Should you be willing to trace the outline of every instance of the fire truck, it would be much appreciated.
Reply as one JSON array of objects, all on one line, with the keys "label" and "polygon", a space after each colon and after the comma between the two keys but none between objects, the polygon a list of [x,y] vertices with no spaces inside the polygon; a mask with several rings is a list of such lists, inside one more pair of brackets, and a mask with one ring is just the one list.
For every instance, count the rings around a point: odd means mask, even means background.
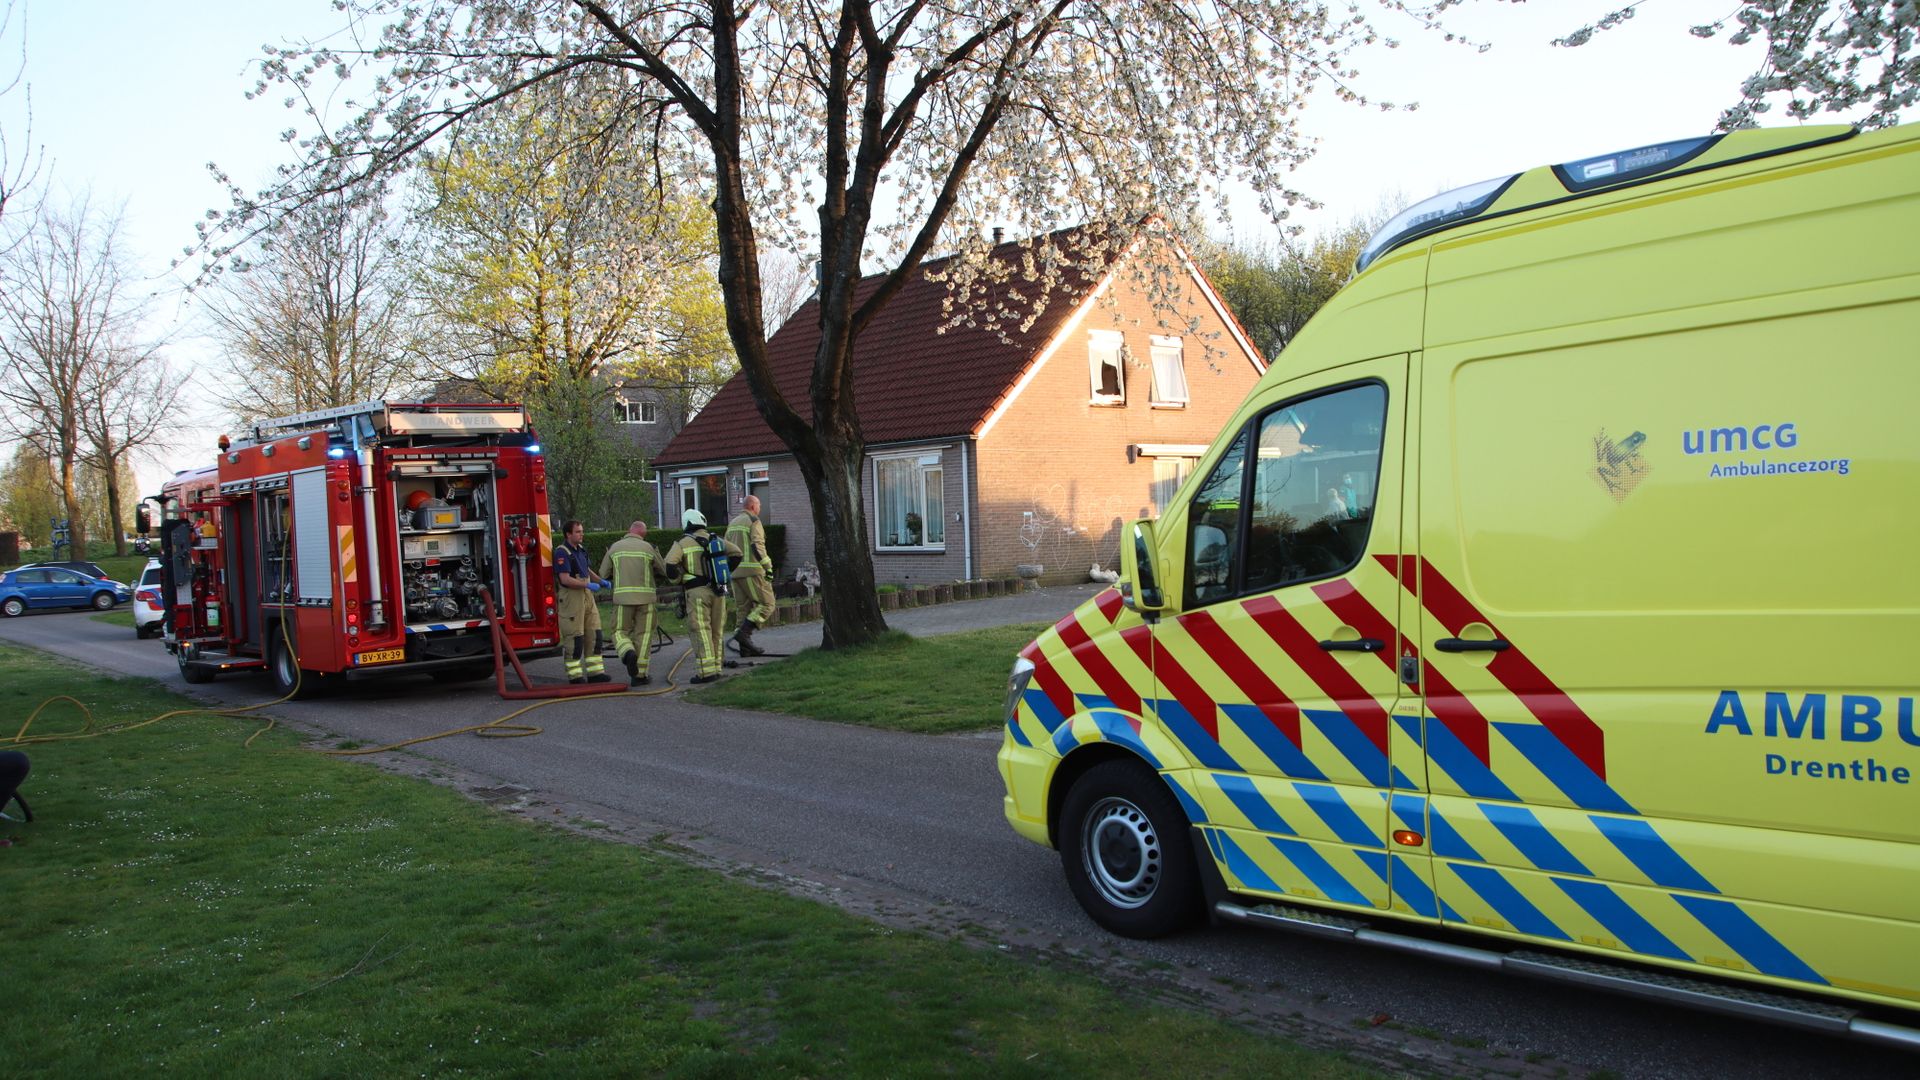
[{"label": "fire truck", "polygon": [[163,590],[167,603],[166,640],[187,683],[205,683],[224,672],[265,669],[281,694],[306,694],[329,682],[420,672],[447,683],[482,677],[493,671],[487,589],[509,642],[526,659],[557,654],[558,639],[544,457],[524,409],[518,405],[367,402],[261,422],[240,442],[222,436],[215,466],[179,473],[161,490]]}]

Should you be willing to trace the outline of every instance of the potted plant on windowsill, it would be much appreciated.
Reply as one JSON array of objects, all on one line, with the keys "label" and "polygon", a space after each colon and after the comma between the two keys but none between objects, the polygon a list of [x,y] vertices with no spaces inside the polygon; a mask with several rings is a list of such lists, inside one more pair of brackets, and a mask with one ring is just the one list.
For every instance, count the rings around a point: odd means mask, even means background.
[{"label": "potted plant on windowsill", "polygon": [[924,523],[922,518],[918,513],[908,512],[905,517],[905,522],[909,546],[920,546]]}]

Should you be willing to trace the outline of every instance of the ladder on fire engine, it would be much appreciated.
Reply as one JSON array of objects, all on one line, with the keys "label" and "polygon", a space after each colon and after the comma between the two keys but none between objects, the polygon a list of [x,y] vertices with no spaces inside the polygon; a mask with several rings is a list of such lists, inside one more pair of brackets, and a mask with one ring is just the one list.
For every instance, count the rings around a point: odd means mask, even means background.
[{"label": "ladder on fire engine", "polygon": [[305,430],[374,431],[403,435],[420,434],[461,435],[508,434],[528,431],[528,421],[524,407],[516,404],[387,402],[375,400],[259,421],[253,426],[256,440],[280,437]]}]

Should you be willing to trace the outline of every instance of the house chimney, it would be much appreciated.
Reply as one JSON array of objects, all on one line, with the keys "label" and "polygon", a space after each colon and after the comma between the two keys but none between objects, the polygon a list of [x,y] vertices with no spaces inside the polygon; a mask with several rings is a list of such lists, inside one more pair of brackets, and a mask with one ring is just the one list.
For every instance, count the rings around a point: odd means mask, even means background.
[{"label": "house chimney", "polygon": [[992,239],[994,244],[998,245],[1002,243],[1004,238],[1004,228],[996,226],[992,231]]}]

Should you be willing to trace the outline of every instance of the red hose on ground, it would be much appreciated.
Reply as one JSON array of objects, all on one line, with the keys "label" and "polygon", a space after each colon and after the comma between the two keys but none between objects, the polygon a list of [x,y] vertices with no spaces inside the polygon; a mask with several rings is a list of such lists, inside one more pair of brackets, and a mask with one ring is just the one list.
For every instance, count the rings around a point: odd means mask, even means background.
[{"label": "red hose on ground", "polygon": [[[527,674],[516,652],[506,637],[489,590],[483,586],[479,593],[486,605],[495,664],[497,694],[505,700],[529,700],[577,697],[607,694],[624,694],[627,688],[617,683],[536,685]],[[506,682],[506,665],[509,661],[524,689],[510,690]]]}]

